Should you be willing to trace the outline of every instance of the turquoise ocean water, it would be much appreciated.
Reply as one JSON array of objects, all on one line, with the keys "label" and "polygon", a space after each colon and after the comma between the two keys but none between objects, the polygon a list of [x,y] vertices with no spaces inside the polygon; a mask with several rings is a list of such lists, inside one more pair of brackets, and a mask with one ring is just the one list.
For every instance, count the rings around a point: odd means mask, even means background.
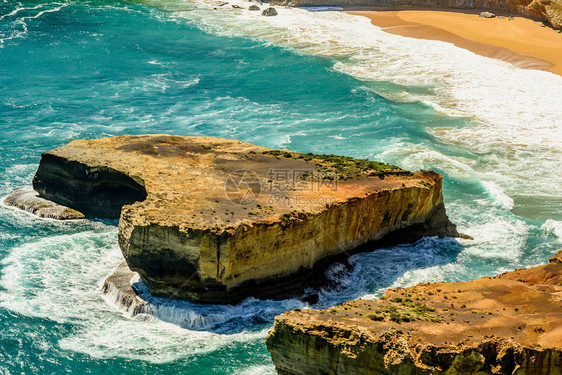
[{"label": "turquoise ocean water", "polygon": [[[375,298],[392,286],[405,286],[424,281],[463,280],[542,263],[562,245],[562,123],[562,78],[551,73],[518,69],[506,63],[483,58],[441,42],[419,41],[383,33],[363,19],[337,13],[313,13],[297,9],[279,9],[280,16],[269,18],[209,2],[159,1],[0,1],[0,197],[31,182],[42,152],[76,139],[126,134],[159,133],[202,135],[235,138],[265,146],[305,152],[335,153],[381,160],[414,170],[435,169],[445,175],[444,189],[447,211],[462,232],[472,235],[475,241],[426,238],[413,245],[403,245],[351,257],[351,270],[337,263],[327,271],[334,284],[322,291],[317,307],[327,307],[356,297]],[[0,374],[90,373],[95,374],[161,373],[212,374],[272,374],[274,370],[263,341],[276,315],[295,307],[308,307],[298,300],[270,301],[247,300],[236,306],[217,306],[155,301],[157,317],[129,318],[100,295],[104,278],[121,262],[115,221],[81,221],[65,223],[41,219],[0,205]]]}]

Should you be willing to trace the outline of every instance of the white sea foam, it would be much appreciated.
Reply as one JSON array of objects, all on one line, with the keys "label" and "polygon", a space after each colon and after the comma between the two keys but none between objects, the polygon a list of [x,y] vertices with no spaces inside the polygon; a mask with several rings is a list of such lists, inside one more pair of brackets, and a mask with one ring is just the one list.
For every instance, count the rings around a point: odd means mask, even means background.
[{"label": "white sea foam", "polygon": [[[0,21],[10,20],[12,17],[14,18],[11,23],[11,31],[0,33],[0,47],[7,41],[22,38],[26,36],[28,32],[28,24],[26,21],[37,19],[45,14],[57,12],[70,4],[66,3],[62,3],[54,2],[56,3],[44,4],[40,4],[33,7],[22,7],[21,4],[12,11],[4,15],[0,16]],[[20,13],[32,13],[31,15],[19,16]],[[55,6],[52,8],[42,9],[47,6]],[[31,12],[29,11],[37,11],[38,12]]]},{"label": "white sea foam", "polygon": [[556,236],[557,240],[558,243],[562,243],[562,221],[558,221],[549,219],[549,220],[544,221],[546,222],[541,226],[541,229],[548,233],[553,235]]},{"label": "white sea foam", "polygon": [[404,168],[411,170],[429,170],[437,167],[451,177],[464,180],[477,179],[476,174],[471,166],[473,162],[465,158],[446,155],[425,145],[402,142],[398,141],[385,148],[387,149],[375,157],[378,159],[385,160],[394,163],[398,163]]},{"label": "white sea foam", "polygon": [[[303,304],[297,301],[259,301],[250,299],[236,306],[210,306],[178,301],[163,301],[153,305],[155,318],[144,316],[142,321],[126,318],[105,302],[100,294],[103,281],[123,259],[120,251],[115,243],[116,228],[93,222],[80,223],[86,230],[75,234],[51,236],[13,248],[2,261],[0,306],[25,316],[45,318],[62,324],[71,322],[75,328],[58,343],[62,349],[83,352],[98,358],[123,357],[161,363],[213,351],[236,342],[246,343],[264,339],[268,328],[257,331],[245,331],[252,326],[254,316],[271,319],[279,313]],[[233,332],[222,334],[203,330],[217,324],[233,321]]]},{"label": "white sea foam", "polygon": [[[71,235],[50,236],[38,242],[27,243],[12,250],[10,254],[2,260],[2,275],[0,285],[6,290],[0,293],[0,305],[25,315],[39,316],[55,320],[79,319],[82,314],[76,307],[83,303],[99,298],[98,283],[111,265],[120,259],[120,251],[114,248],[116,230],[111,227],[103,232],[83,232]],[[106,251],[106,256],[99,256]]]},{"label": "white sea foam", "polygon": [[[515,219],[501,219],[501,215],[488,215],[482,224],[475,224],[462,230],[467,233],[474,236],[475,240],[459,240],[463,246],[463,251],[456,256],[447,252],[442,252],[435,248],[437,240],[425,239],[410,248],[408,254],[402,254],[404,262],[393,262],[382,272],[388,273],[389,280],[396,276],[393,282],[383,284],[379,289],[372,293],[367,294],[365,298],[378,298],[390,287],[408,287],[423,282],[434,282],[464,280],[501,272],[518,267],[524,260],[520,258],[524,254],[525,241],[529,227],[519,220]],[[372,253],[358,255],[352,279],[361,278],[357,273],[380,267],[375,260],[378,255],[376,251]],[[491,269],[483,266],[489,263],[498,264]],[[391,249],[400,257],[400,247]]]},{"label": "white sea foam", "polygon": [[44,6],[44,4],[40,4],[33,7],[18,7],[17,8],[10,12],[0,16],[0,20],[14,16],[18,14],[19,12],[27,10],[33,10],[38,9]]},{"label": "white sea foam", "polygon": [[88,326],[78,334],[69,336],[60,341],[61,349],[84,352],[97,358],[107,358],[122,357],[130,359],[136,359],[158,363],[164,363],[183,358],[189,358],[194,356],[212,352],[232,344],[249,342],[262,339],[267,334],[267,330],[224,335],[201,331],[192,331],[154,319],[140,322],[122,319],[118,320],[113,319],[103,322],[98,321],[98,326]]},{"label": "white sea foam", "polygon": [[250,367],[239,372],[238,371],[238,375],[275,375],[278,373],[277,372],[273,366],[261,365],[253,365],[255,366],[250,366]]},{"label": "white sea foam", "polygon": [[217,305],[199,304],[186,301],[153,297],[146,286],[137,279],[133,284],[140,298],[148,303],[148,312],[159,319],[188,329],[199,330],[216,330],[231,322],[241,328],[258,318],[262,320],[271,319],[278,313],[298,307],[303,308],[305,304],[297,300],[290,299],[275,301],[265,301],[249,298],[235,305]]},{"label": "white sea foam", "polygon": [[[40,17],[45,14],[50,13],[58,12],[60,10],[64,7],[68,6],[68,4],[60,3],[58,7],[55,7],[51,9],[46,9],[39,12],[31,16],[23,17],[19,18],[23,20],[32,19],[36,19]],[[54,5],[59,3],[54,3],[50,5]]]},{"label": "white sea foam", "polygon": [[494,199],[497,202],[507,209],[509,210],[513,209],[514,203],[513,199],[506,194],[504,189],[503,189],[496,183],[492,181],[488,181],[482,180],[482,183],[489,193]]}]

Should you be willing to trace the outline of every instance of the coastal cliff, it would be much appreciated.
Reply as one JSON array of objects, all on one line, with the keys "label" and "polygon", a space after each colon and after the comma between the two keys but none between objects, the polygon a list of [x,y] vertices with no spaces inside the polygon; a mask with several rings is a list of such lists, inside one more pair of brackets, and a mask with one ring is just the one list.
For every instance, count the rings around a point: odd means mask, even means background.
[{"label": "coastal cliff", "polygon": [[267,345],[279,374],[289,375],[306,374],[511,374],[562,375],[562,250],[548,264],[528,269],[513,271],[494,278],[489,277],[465,282],[421,284],[408,288],[390,289],[380,300],[372,301],[359,299],[327,310],[293,310],[276,318],[274,329],[267,338]]},{"label": "coastal cliff", "polygon": [[516,14],[536,20],[549,22],[556,29],[562,29],[562,0],[271,0],[271,5],[296,6],[325,6],[327,5],[349,7],[386,7],[394,9],[428,8],[429,9],[457,9],[480,10],[489,10],[497,12],[506,12],[512,14]]},{"label": "coastal cliff", "polygon": [[360,251],[362,245],[394,235],[401,241],[412,240],[424,235],[457,236],[456,227],[447,219],[443,202],[441,176],[433,172],[411,173],[386,164],[331,155],[316,155],[272,150],[237,141],[205,137],[185,137],[162,135],[142,135],[76,141],[44,154],[34,180],[34,187],[43,197],[78,210],[88,216],[115,217],[119,216],[119,243],[130,270],[137,271],[153,295],[217,303],[234,302],[249,296],[264,297],[279,296],[307,283],[315,269],[343,253]]}]

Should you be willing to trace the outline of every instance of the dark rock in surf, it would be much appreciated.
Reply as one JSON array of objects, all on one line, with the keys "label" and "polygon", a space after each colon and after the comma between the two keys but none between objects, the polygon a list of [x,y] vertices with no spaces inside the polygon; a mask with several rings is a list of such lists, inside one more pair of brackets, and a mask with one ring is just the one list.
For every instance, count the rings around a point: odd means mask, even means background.
[{"label": "dark rock in surf", "polygon": [[262,12],[263,17],[264,16],[274,16],[278,15],[278,14],[275,8],[271,7],[266,9]]}]

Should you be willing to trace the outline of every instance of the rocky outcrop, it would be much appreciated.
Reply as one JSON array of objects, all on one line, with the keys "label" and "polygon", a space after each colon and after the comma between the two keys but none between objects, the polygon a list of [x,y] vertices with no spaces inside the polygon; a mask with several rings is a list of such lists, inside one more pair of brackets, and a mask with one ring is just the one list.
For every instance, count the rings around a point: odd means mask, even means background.
[{"label": "rocky outcrop", "polygon": [[508,374],[562,375],[562,251],[546,265],[507,273],[494,278],[488,277],[467,282],[420,284],[406,289],[400,288],[391,289],[377,301],[357,300],[326,310],[293,310],[276,318],[274,329],[267,338],[267,345],[279,374],[289,375],[304,374]]},{"label": "rocky outcrop", "polygon": [[494,18],[497,16],[493,13],[489,12],[481,12],[477,15],[479,15],[479,17],[484,18]]},{"label": "rocky outcrop", "polygon": [[531,18],[549,22],[555,29],[562,29],[562,0],[506,0],[507,8],[512,12]]},{"label": "rocky outcrop", "polygon": [[11,194],[4,198],[3,202],[5,205],[15,207],[43,218],[48,218],[60,220],[66,220],[81,219],[85,218],[84,214],[78,211],[43,198],[30,186],[18,189]]},{"label": "rocky outcrop", "polygon": [[138,281],[138,274],[131,271],[126,262],[122,262],[112,274],[107,277],[102,288],[102,293],[105,299],[127,314],[130,317],[134,317],[140,314],[153,314],[152,307],[148,303],[138,296],[132,286],[133,282]]},{"label": "rocky outcrop", "polygon": [[401,8],[407,9],[416,8],[453,9],[487,10],[517,14],[536,20],[547,21],[556,29],[562,29],[562,0],[271,0],[271,4],[275,5],[296,6],[328,6],[361,7],[378,7]]},{"label": "rocky outcrop", "polygon": [[400,241],[412,240],[424,235],[457,236],[458,232],[445,213],[441,188],[442,176],[433,172],[411,173],[386,164],[331,155],[317,155],[271,150],[238,141],[204,137],[185,137],[162,135],[145,135],[74,141],[67,145],[44,154],[33,184],[43,196],[81,211],[89,216],[115,217],[120,210],[119,243],[129,267],[138,273],[153,295],[220,303],[235,302],[248,296],[271,297],[304,285],[310,280],[311,272],[342,254],[362,250],[361,245],[397,234]]},{"label": "rocky outcrop", "polygon": [[278,13],[275,8],[271,7],[270,7],[263,10],[262,15],[265,16],[274,16],[278,15]]}]

